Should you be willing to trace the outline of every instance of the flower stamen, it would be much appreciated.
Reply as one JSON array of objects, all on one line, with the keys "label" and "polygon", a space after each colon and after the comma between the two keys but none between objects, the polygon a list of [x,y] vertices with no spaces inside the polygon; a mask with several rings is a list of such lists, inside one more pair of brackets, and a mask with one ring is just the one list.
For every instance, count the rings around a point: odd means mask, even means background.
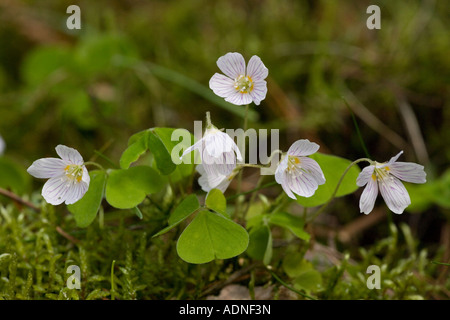
[{"label": "flower stamen", "polygon": [[249,76],[240,75],[239,77],[235,79],[234,88],[241,93],[249,93],[253,90],[254,86],[252,78]]},{"label": "flower stamen", "polygon": [[67,165],[64,170],[66,175],[69,179],[71,181],[81,182],[83,174],[83,170],[82,165],[69,164],[71,165]]}]

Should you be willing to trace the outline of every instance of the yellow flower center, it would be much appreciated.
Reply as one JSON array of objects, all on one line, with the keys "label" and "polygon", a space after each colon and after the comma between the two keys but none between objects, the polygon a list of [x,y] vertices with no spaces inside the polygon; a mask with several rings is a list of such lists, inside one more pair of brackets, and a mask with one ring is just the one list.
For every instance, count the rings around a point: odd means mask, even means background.
[{"label": "yellow flower center", "polygon": [[242,93],[249,93],[252,91],[254,86],[252,78],[248,76],[240,75],[236,80],[235,78],[235,82],[234,86],[236,90]]},{"label": "yellow flower center", "polygon": [[81,182],[83,174],[83,169],[81,165],[69,164],[71,165],[67,165],[64,170],[67,177],[72,181]]},{"label": "yellow flower center", "polygon": [[303,174],[302,169],[300,165],[301,161],[297,156],[288,155],[288,162],[287,169],[286,169],[290,174],[294,174],[299,175]]},{"label": "yellow flower center", "polygon": [[379,181],[392,180],[393,180],[393,177],[389,174],[390,168],[387,166],[383,167],[379,167],[375,166],[374,172],[372,175],[372,179],[374,180],[378,179]]}]

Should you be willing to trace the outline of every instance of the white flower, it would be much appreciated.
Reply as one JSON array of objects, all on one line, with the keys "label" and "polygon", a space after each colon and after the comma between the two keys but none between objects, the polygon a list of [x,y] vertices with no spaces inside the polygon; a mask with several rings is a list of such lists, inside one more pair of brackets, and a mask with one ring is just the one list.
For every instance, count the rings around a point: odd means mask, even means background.
[{"label": "white flower", "polygon": [[242,157],[238,147],[234,141],[230,136],[211,125],[210,127],[206,129],[203,138],[184,151],[182,157],[193,150],[197,150],[199,151],[203,167],[206,173],[211,176],[216,176],[220,175],[227,176],[231,173],[236,166],[236,156],[239,161],[242,161]]},{"label": "white flower", "polygon": [[53,205],[58,205],[64,202],[67,204],[73,204],[82,198],[88,189],[90,181],[90,177],[86,168],[82,157],[78,151],[63,145],[58,145],[55,149],[61,159],[55,158],[44,158],[34,161],[32,165],[27,169],[28,173],[37,178],[50,179],[43,185],[42,195],[47,202]]},{"label": "white flower", "polygon": [[361,187],[366,185],[360,199],[360,211],[368,215],[373,209],[378,193],[378,188],[389,209],[395,213],[401,214],[404,210],[411,202],[408,192],[400,180],[415,183],[426,183],[426,174],[423,166],[409,162],[396,162],[399,157],[403,152],[402,151],[392,158],[386,163],[381,163],[375,162],[374,165],[369,165],[362,170],[357,179],[356,184]]},{"label": "white flower", "polygon": [[320,185],[324,184],[326,180],[318,163],[314,159],[306,157],[314,153],[319,149],[319,145],[306,139],[293,142],[286,155],[280,162],[277,167],[275,174],[275,179],[277,183],[281,184],[282,188],[291,199],[296,199],[295,193],[300,196],[307,197],[311,197]]},{"label": "white flower", "polygon": [[5,149],[6,145],[4,141],[0,135],[0,155],[2,155]]},{"label": "white flower", "polygon": [[203,191],[208,192],[212,189],[219,189],[224,194],[229,185],[231,181],[236,175],[238,172],[238,170],[233,170],[228,176],[220,174],[212,175],[208,175],[204,169],[202,164],[199,164],[196,168],[197,172],[199,172],[200,176],[198,182]]},{"label": "white flower", "polygon": [[228,53],[217,60],[218,68],[226,75],[215,73],[208,84],[215,94],[223,98],[227,101],[236,105],[247,105],[253,101],[258,106],[261,101],[265,99],[267,91],[267,84],[264,79],[268,76],[268,70],[259,57],[255,55],[251,57],[247,67],[243,56],[239,53]]}]

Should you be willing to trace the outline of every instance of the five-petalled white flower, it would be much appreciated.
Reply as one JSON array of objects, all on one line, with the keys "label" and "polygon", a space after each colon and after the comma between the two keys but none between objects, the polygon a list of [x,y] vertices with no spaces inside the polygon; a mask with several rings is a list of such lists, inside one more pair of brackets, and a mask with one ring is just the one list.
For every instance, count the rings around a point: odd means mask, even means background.
[{"label": "five-petalled white flower", "polygon": [[275,179],[277,183],[281,185],[283,189],[290,198],[296,199],[294,193],[303,197],[311,197],[320,185],[324,184],[326,180],[322,171],[318,163],[307,156],[311,155],[318,151],[319,145],[306,139],[302,139],[294,142],[283,159],[279,163],[275,172]]},{"label": "five-petalled white flower", "polygon": [[77,150],[63,145],[58,145],[55,149],[60,158],[44,158],[34,161],[32,165],[27,169],[28,173],[37,178],[49,179],[44,185],[42,191],[42,195],[47,202],[53,205],[58,205],[64,202],[67,204],[73,204],[82,198],[89,188],[90,178],[89,174],[84,164],[83,158]]},{"label": "five-petalled white flower", "polygon": [[239,53],[233,53],[228,53],[221,57],[217,61],[217,66],[225,75],[215,73],[210,80],[209,85],[215,94],[225,99],[226,101],[236,105],[247,105],[253,101],[258,106],[261,101],[265,99],[267,91],[267,84],[264,79],[268,76],[268,70],[259,57],[255,55],[251,57],[247,66],[244,57]]},{"label": "five-petalled white flower", "polygon": [[397,162],[397,160],[403,152],[403,150],[395,156],[391,158],[388,162],[382,163],[375,162],[362,170],[357,179],[356,184],[361,187],[366,186],[362,192],[359,205],[360,211],[368,215],[372,210],[375,204],[379,189],[381,194],[389,209],[396,214],[401,214],[407,206],[411,204],[409,195],[405,187],[400,180],[407,182],[418,183],[426,183],[426,174],[423,166],[415,163],[407,162]]},{"label": "five-petalled white flower", "polygon": [[231,137],[227,134],[218,129],[212,125],[209,125],[206,130],[202,138],[193,145],[186,149],[182,155],[182,157],[195,150],[199,151],[201,162],[205,171],[208,175],[213,177],[222,175],[227,176],[231,173],[236,166],[236,159],[242,162],[242,157],[239,148]]}]

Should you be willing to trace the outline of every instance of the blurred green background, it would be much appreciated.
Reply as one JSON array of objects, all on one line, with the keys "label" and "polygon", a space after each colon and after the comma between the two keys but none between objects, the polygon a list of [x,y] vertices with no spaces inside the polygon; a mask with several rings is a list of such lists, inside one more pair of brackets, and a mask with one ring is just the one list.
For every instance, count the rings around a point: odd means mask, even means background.
[{"label": "blurred green background", "polygon": [[[307,138],[320,144],[320,151],[352,159],[365,157],[352,118],[353,114],[372,158],[382,163],[404,149],[402,160],[424,164],[433,188],[412,190],[421,202],[409,209],[422,214],[397,216],[411,224],[417,237],[434,245],[442,242],[449,217],[450,179],[447,173],[450,155],[450,70],[449,3],[445,1],[375,1],[381,7],[381,30],[368,30],[366,8],[374,1],[289,1],[285,0],[219,1],[142,1],[134,0],[114,1],[0,0],[0,132],[7,144],[6,157],[26,168],[37,158],[55,155],[54,146],[64,144],[78,149],[86,160],[95,157],[95,149],[117,162],[131,134],[155,126],[179,127],[193,130],[193,120],[203,120],[207,110],[217,127],[242,128],[243,107],[231,105],[216,97],[208,87],[209,78],[217,71],[216,60],[227,52],[241,52],[247,60],[253,55],[259,55],[269,70],[267,98],[258,107],[252,106],[251,128],[280,128],[281,136],[280,147],[285,151],[296,139]],[[361,215],[357,207],[360,191],[334,210],[343,225]],[[81,8],[82,30],[68,30],[66,7],[75,3]],[[255,186],[257,175],[249,175],[243,186],[244,190]],[[39,180],[32,191],[42,187]]]}]

